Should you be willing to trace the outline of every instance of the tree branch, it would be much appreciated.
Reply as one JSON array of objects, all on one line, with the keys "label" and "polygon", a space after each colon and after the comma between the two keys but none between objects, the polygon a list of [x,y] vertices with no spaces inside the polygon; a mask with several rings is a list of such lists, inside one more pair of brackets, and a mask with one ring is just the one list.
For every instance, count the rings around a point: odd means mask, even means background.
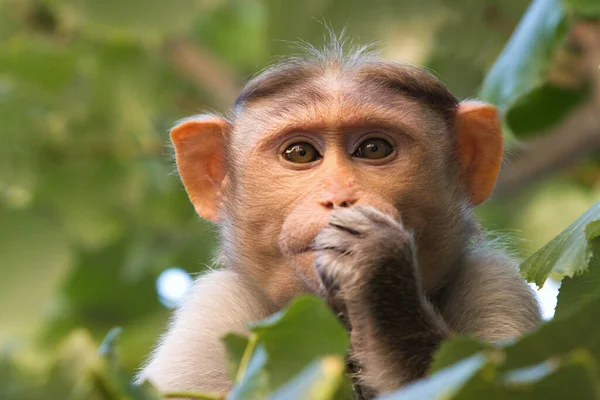
[{"label": "tree branch", "polygon": [[600,149],[600,109],[595,103],[591,102],[571,113],[568,118],[561,123],[550,132],[543,134],[538,138],[522,143],[514,160],[510,160],[504,165],[498,180],[494,193],[496,197],[514,194],[526,188],[533,182],[549,175],[583,158]]}]

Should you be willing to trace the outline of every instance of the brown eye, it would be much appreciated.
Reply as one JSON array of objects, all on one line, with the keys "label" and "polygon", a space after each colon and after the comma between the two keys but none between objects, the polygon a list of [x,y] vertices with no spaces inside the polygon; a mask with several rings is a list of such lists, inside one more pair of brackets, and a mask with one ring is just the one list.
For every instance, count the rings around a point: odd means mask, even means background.
[{"label": "brown eye", "polygon": [[356,151],[353,155],[360,158],[373,159],[381,159],[386,157],[393,152],[393,148],[391,144],[385,140],[376,138],[371,138],[373,139],[368,139],[361,143]]},{"label": "brown eye", "polygon": [[284,157],[289,161],[296,163],[307,163],[315,161],[321,158],[320,154],[317,151],[311,144],[304,142],[300,143],[295,143],[290,145],[284,152]]}]

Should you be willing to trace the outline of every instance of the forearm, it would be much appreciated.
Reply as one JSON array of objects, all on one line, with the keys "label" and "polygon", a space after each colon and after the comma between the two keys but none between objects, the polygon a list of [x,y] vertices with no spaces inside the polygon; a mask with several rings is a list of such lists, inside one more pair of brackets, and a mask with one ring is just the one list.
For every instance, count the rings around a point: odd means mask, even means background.
[{"label": "forearm", "polygon": [[352,334],[353,358],[363,371],[362,383],[378,393],[396,389],[413,380],[424,376],[430,365],[434,354],[440,344],[449,334],[446,324],[425,298],[410,268],[399,268],[391,262],[387,272],[383,269],[384,276],[374,276],[369,283],[359,292],[360,294],[347,302],[349,319],[352,326]]}]

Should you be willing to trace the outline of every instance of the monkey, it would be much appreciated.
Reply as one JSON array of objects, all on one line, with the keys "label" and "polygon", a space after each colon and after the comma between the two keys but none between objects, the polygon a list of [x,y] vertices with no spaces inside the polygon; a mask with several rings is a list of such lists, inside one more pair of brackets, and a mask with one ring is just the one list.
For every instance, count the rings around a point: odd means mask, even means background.
[{"label": "monkey", "polygon": [[520,276],[514,258],[491,244],[476,218],[473,210],[490,196],[503,160],[503,140],[499,113],[495,106],[474,100],[459,101],[440,80],[424,68],[385,59],[368,47],[350,48],[335,38],[321,49],[309,47],[303,56],[291,57],[272,65],[249,81],[240,92],[229,115],[205,114],[183,119],[170,131],[179,175],[198,216],[217,224],[219,235],[218,264],[223,267],[201,275],[174,314],[169,327],[138,376],[138,381],[148,379],[161,390],[208,390],[226,393],[231,387],[221,337],[229,332],[245,332],[247,326],[284,308],[296,296],[305,292],[323,297],[344,322],[350,335],[353,376],[367,397],[394,390],[426,375],[440,342],[458,333],[494,342],[516,337],[534,328],[541,319],[536,295]]}]

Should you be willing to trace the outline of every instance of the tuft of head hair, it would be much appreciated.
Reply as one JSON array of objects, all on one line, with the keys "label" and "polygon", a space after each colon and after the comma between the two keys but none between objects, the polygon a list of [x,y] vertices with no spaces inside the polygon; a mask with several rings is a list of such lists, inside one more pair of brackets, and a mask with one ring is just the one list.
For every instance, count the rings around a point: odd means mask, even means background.
[{"label": "tuft of head hair", "polygon": [[251,100],[268,96],[286,87],[292,86],[296,82],[305,81],[317,76],[321,76],[332,70],[344,70],[353,69],[371,59],[375,60],[379,58],[372,44],[356,46],[347,37],[343,30],[338,36],[329,28],[322,48],[318,48],[307,42],[301,40],[294,43],[292,47],[298,52],[290,56],[279,57],[277,61],[260,72],[251,80],[247,83],[237,96],[235,103],[236,108]]},{"label": "tuft of head hair", "polygon": [[307,83],[331,73],[344,74],[357,78],[369,84],[385,87],[424,102],[441,113],[449,120],[454,117],[458,100],[435,76],[426,70],[407,63],[383,59],[372,44],[357,46],[342,33],[338,36],[330,30],[323,47],[318,48],[305,42],[299,42],[295,47],[300,50],[299,54],[282,58],[250,80],[240,92],[235,102],[235,109],[239,111],[252,101],[300,88]]}]

